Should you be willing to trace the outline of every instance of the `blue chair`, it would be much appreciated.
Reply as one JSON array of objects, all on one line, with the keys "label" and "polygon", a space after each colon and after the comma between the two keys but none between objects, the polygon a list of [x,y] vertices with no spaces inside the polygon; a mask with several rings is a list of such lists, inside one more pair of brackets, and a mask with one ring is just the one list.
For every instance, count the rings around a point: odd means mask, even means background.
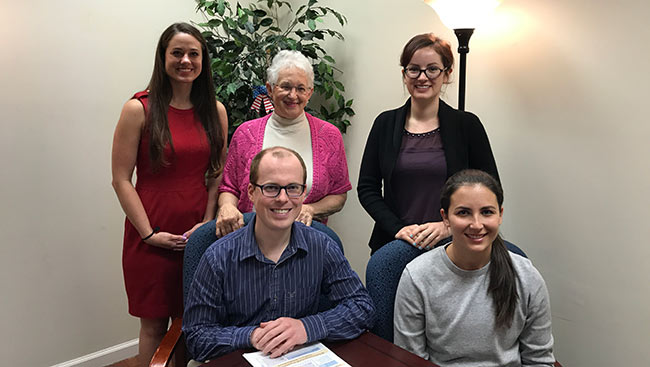
[{"label": "blue chair", "polygon": [[[183,269],[183,299],[186,299],[197,268],[200,260],[206,250],[217,240],[216,231],[216,221],[212,220],[199,227],[189,238],[184,252]],[[177,318],[172,321],[172,324],[169,329],[154,355],[149,367],[160,367],[167,366],[174,352],[177,352],[176,365],[180,365],[184,366],[187,360],[184,340],[182,334],[182,318]],[[314,221],[312,227],[324,233],[334,240],[343,253],[343,248],[342,243],[338,235],[330,228],[320,222]],[[329,309],[333,306],[327,297],[323,296],[320,301],[319,306],[320,311]],[[253,217],[254,213],[244,213],[244,222],[246,226]]]},{"label": "blue chair", "polygon": [[[370,295],[374,302],[376,311],[375,318],[375,325],[371,332],[393,343],[393,323],[395,296],[401,275],[406,265],[411,261],[424,252],[410,245],[406,242],[401,240],[395,240],[383,246],[372,255],[367,265],[366,272],[366,287]],[[524,257],[527,257],[523,251],[515,245],[507,241],[504,241],[508,249],[512,252]]]}]

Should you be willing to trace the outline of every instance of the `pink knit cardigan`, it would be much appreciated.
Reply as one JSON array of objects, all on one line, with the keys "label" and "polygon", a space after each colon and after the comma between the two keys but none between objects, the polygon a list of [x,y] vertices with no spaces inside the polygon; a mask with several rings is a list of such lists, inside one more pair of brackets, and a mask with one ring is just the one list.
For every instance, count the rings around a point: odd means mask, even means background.
[{"label": "pink knit cardigan", "polygon": [[[340,131],[334,125],[305,113],[310,127],[313,156],[313,178],[311,191],[305,200],[306,204],[316,202],[328,195],[347,193],[351,188],[344,146]],[[236,129],[228,149],[227,159],[224,168],[222,181],[219,188],[219,192],[229,192],[239,198],[238,209],[243,213],[252,211],[253,205],[248,197],[247,190],[249,182],[250,165],[253,158],[262,148],[265,128],[271,114],[264,117],[245,122]]]}]

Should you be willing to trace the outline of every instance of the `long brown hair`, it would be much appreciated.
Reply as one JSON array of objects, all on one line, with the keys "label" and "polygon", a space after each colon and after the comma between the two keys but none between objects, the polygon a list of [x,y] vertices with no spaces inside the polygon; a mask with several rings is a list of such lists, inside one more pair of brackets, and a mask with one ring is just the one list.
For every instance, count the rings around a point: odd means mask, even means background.
[{"label": "long brown hair", "polygon": [[[518,300],[516,281],[517,275],[502,237],[498,234],[492,244],[492,248],[489,269],[489,277],[490,281],[488,291],[491,295],[495,309],[496,327],[511,327]],[[472,169],[465,169],[454,174],[448,179],[442,189],[441,196],[441,207],[447,213],[449,209],[451,196],[462,186],[481,185],[487,188],[495,194],[500,210],[504,199],[503,190],[499,182],[491,175],[483,171]]]},{"label": "long brown hair", "polygon": [[206,42],[200,32],[194,27],[186,23],[174,23],[165,30],[160,37],[156,50],[154,67],[149,86],[148,108],[145,125],[145,130],[150,136],[149,149],[152,165],[155,171],[169,164],[164,154],[164,147],[169,143],[173,157],[174,151],[167,115],[172,95],[171,83],[165,69],[165,54],[170,41],[177,33],[185,33],[191,35],[201,44],[202,52],[202,69],[200,75],[193,81],[190,97],[194,110],[194,114],[200,121],[206,133],[210,147],[210,165],[207,173],[209,177],[217,177],[222,171],[221,156],[225,139],[220,125],[225,122],[219,121],[216,103],[216,96],[210,66],[211,62]]}]

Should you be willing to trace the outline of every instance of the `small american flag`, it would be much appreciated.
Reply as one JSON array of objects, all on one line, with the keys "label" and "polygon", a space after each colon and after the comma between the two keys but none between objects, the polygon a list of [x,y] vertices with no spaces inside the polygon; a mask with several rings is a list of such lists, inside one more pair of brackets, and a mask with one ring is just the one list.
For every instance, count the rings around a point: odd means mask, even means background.
[{"label": "small american flag", "polygon": [[254,100],[251,106],[251,110],[258,111],[263,104],[265,113],[271,113],[274,109],[271,99],[268,96],[267,90],[265,86],[258,86],[253,89],[253,96]]}]

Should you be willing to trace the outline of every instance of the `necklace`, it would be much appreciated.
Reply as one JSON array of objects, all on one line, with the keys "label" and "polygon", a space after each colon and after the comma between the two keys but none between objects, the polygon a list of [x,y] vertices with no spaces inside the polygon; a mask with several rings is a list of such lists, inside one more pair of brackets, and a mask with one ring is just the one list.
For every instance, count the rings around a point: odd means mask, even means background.
[{"label": "necklace", "polygon": [[423,137],[427,137],[435,134],[439,132],[440,131],[440,127],[438,127],[430,131],[422,133],[412,133],[404,129],[402,134],[410,137],[418,137],[422,138]]}]

